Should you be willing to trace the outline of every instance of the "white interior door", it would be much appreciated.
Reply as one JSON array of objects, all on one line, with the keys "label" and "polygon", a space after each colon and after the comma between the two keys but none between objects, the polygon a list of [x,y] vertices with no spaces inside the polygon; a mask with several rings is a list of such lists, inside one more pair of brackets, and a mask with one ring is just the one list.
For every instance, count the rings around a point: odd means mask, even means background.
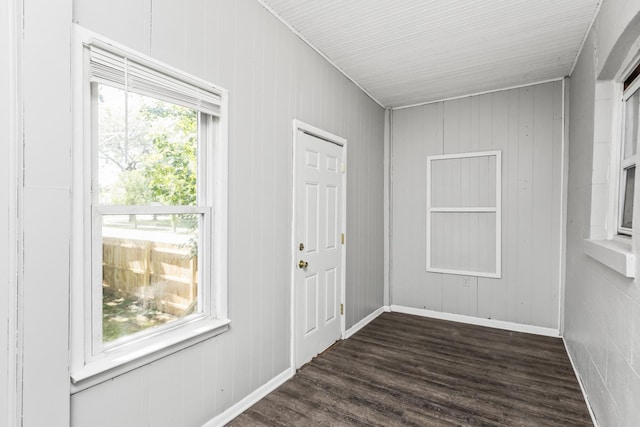
[{"label": "white interior door", "polygon": [[343,201],[343,146],[314,136],[296,129],[294,232],[294,342],[295,363],[297,369],[341,338],[342,327],[340,306],[342,299],[343,273],[343,250],[342,229],[344,212]]}]

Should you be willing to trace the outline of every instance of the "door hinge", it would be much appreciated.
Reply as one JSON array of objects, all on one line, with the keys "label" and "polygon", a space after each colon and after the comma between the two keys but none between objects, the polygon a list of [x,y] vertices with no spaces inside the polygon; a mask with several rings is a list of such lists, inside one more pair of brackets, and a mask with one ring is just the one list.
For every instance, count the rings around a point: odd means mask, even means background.
[{"label": "door hinge", "polygon": [[344,245],[345,243],[345,235],[343,232],[341,235],[341,244]]},{"label": "door hinge", "polygon": [[341,169],[342,173],[345,173],[346,172],[346,168],[345,163],[341,163]]},{"label": "door hinge", "polygon": [[344,304],[340,304],[340,314],[343,315],[344,315]]}]

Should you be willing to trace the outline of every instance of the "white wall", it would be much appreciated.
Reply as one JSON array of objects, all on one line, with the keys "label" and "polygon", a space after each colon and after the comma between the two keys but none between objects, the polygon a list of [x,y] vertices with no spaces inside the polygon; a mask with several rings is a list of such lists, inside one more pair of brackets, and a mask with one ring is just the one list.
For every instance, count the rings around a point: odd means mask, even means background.
[{"label": "white wall", "polygon": [[23,201],[24,209],[20,213],[24,229],[22,237],[23,279],[22,287],[23,305],[21,314],[23,319],[23,423],[25,427],[46,425],[61,426],[69,424],[68,322],[69,280],[70,178],[70,149],[71,145],[70,118],[70,39],[71,1],[32,0],[24,3],[24,21],[22,47],[22,71],[19,77],[22,86],[24,165]]},{"label": "white wall", "polygon": [[[76,0],[73,4],[73,20],[87,28],[230,90],[229,299],[230,332],[72,396],[71,406],[73,426],[197,426],[214,417],[289,367],[290,250],[292,187],[292,120],[296,118],[348,139],[346,324],[350,326],[383,305],[383,143],[384,111],[254,0],[164,0],[130,1]],[[66,297],[67,277],[55,285]]]},{"label": "white wall", "polygon": [[[391,303],[397,305],[557,329],[558,321],[561,237],[562,88],[562,82],[558,81],[393,111],[392,140],[392,253]],[[466,283],[463,276],[425,272],[426,183],[426,155],[493,150],[502,149],[502,279],[471,277]]]},{"label": "white wall", "polygon": [[593,227],[592,198],[606,201],[606,197],[591,191],[602,191],[592,171],[597,157],[608,156],[608,152],[594,152],[594,145],[609,147],[600,140],[607,141],[608,134],[594,133],[594,123],[600,130],[609,126],[611,112],[603,111],[612,100],[597,100],[596,81],[598,77],[609,79],[617,72],[633,41],[640,36],[638,25],[640,1],[610,0],[603,3],[601,11],[585,44],[570,80],[568,212],[567,223],[565,338],[600,427],[640,425],[640,309],[640,286],[636,280],[626,278],[585,255],[583,251],[583,239],[588,238]]},{"label": "white wall", "polygon": [[10,158],[9,154],[10,138],[9,122],[10,106],[10,66],[9,57],[11,37],[9,3],[5,1],[0,4],[0,63],[0,141],[7,141],[0,144],[0,157],[2,163],[0,167],[0,225],[0,424],[8,423],[9,395],[9,355],[8,348],[10,336],[9,327],[9,316],[10,287],[12,283],[10,279],[9,253],[11,245],[9,238],[9,188],[10,184],[9,167]]},{"label": "white wall", "polygon": [[597,36],[597,51],[596,74],[603,79],[611,79],[617,71],[616,63],[622,61],[624,55],[628,52],[629,44],[635,41],[640,30],[640,18],[637,14],[639,6],[638,0],[610,0],[603,3],[593,26],[591,33]]}]

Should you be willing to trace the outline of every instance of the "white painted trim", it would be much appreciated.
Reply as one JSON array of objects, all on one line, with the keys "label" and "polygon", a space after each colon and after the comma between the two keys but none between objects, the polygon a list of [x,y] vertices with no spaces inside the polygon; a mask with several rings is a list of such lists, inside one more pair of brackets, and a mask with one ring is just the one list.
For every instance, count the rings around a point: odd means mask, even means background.
[{"label": "white painted trim", "polygon": [[564,337],[562,337],[563,343],[570,362],[578,382],[585,401],[587,407],[594,427],[598,427],[598,423],[589,400],[587,393],[580,375],[578,369],[577,369],[570,351],[566,341]]},{"label": "white painted trim", "polygon": [[281,385],[294,376],[295,372],[294,368],[287,368],[287,369],[257,389],[237,403],[220,414],[205,423],[202,427],[216,427],[225,425],[234,419],[256,403],[275,390]]},{"label": "white painted trim", "polygon": [[388,160],[389,164],[388,169],[388,204],[387,209],[389,217],[388,222],[388,230],[385,231],[388,233],[388,258],[387,262],[389,287],[388,285],[388,300],[384,303],[387,307],[391,305],[393,301],[394,282],[393,259],[393,244],[394,240],[393,225],[394,211],[393,194],[393,184],[394,180],[393,175],[393,159],[394,141],[393,134],[394,114],[393,110],[390,110],[389,127],[389,141]]},{"label": "white painted trim", "polygon": [[564,77],[555,78],[539,81],[513,86],[506,87],[493,89],[480,92],[473,93],[461,95],[440,99],[407,105],[404,106],[392,107],[392,110],[399,110],[432,104],[437,103],[460,99],[487,94],[504,91],[534,86],[552,82],[560,81],[564,79]]},{"label": "white painted trim", "polygon": [[361,320],[343,333],[343,339],[348,339],[371,322],[374,320],[384,312],[388,310],[388,306],[384,306],[379,308]]},{"label": "white painted trim", "polygon": [[615,240],[597,240],[585,239],[583,242],[583,250],[585,254],[596,260],[615,271],[629,278],[634,278],[636,274],[635,256],[630,243],[628,244]]},{"label": "white painted trim", "polygon": [[383,237],[383,305],[389,305],[390,303],[390,221],[391,217],[390,204],[390,195],[391,191],[390,184],[390,166],[391,158],[390,153],[391,137],[391,109],[385,109],[384,132],[383,176],[383,224],[384,228]]},{"label": "white painted trim", "polygon": [[387,108],[353,78],[352,78],[333,61],[318,48],[314,45],[304,36],[270,6],[263,0],[257,0],[260,5],[261,5],[270,13],[284,25],[295,35],[311,48],[355,85],[361,90],[370,98],[382,108]]},{"label": "white painted trim", "polygon": [[451,321],[468,324],[493,328],[512,331],[552,337],[560,337],[559,330],[557,329],[522,324],[492,319],[487,319],[457,314],[441,312],[431,310],[395,305],[390,305],[390,312],[396,312],[443,320]]},{"label": "white painted trim", "polygon": [[291,299],[290,314],[290,367],[295,370],[296,359],[295,334],[295,278],[296,264],[295,239],[296,179],[296,153],[298,141],[297,135],[299,131],[338,145],[342,147],[343,155],[342,183],[343,187],[342,196],[342,207],[343,211],[341,227],[345,236],[345,241],[342,245],[342,270],[341,277],[342,285],[340,298],[344,308],[344,312],[340,317],[341,324],[340,333],[341,338],[345,335],[346,323],[346,258],[348,238],[347,227],[347,174],[348,170],[347,155],[347,140],[343,138],[309,124],[297,119],[293,119],[292,136],[292,179],[291,234],[291,255],[290,259],[291,265],[291,278],[290,295]]},{"label": "white painted trim", "polygon": [[342,210],[343,208],[342,222],[341,226],[345,237],[342,249],[342,258],[341,262],[342,266],[341,278],[342,282],[341,299],[343,306],[343,311],[341,314],[341,335],[344,335],[346,328],[346,320],[348,309],[346,301],[346,291],[347,281],[346,277],[347,263],[348,232],[347,227],[347,217],[348,209],[347,200],[348,162],[347,140],[343,138],[339,139],[343,141],[342,146],[343,153],[342,180]]},{"label": "white painted trim", "polygon": [[211,278],[220,286],[215,286],[213,297],[215,306],[212,307],[220,318],[228,318],[228,245],[229,203],[228,199],[229,183],[229,118],[230,114],[229,105],[229,92],[226,88],[222,91],[221,114],[218,120],[217,138],[214,138],[214,146],[209,152],[210,159],[213,168],[219,172],[213,174],[213,186],[209,188],[214,191],[212,198],[214,209],[212,220],[213,240],[211,244],[213,253],[218,255],[213,257]]},{"label": "white painted trim", "polygon": [[124,215],[133,214],[138,215],[165,214],[205,214],[210,215],[211,207],[203,204],[195,206],[181,205],[176,206],[166,205],[157,206],[133,205],[98,205],[94,207],[96,214],[113,215]]},{"label": "white painted trim", "polygon": [[296,224],[295,220],[296,206],[296,188],[295,184],[296,170],[296,161],[297,119],[294,119],[292,128],[291,141],[292,169],[292,185],[290,189],[292,195],[291,200],[290,249],[290,263],[291,267],[290,274],[290,321],[289,342],[290,346],[289,363],[290,369],[295,370],[295,357],[296,353],[295,346],[295,328],[296,324],[295,319],[295,260],[296,256],[295,247],[295,228]]},{"label": "white painted trim", "polygon": [[469,152],[455,153],[449,154],[435,155],[431,155],[427,156],[429,160],[433,161],[442,160],[459,159],[463,158],[482,157],[497,156],[501,155],[501,150],[489,150],[491,151]]},{"label": "white painted trim", "polygon": [[122,351],[112,355],[105,351],[106,357],[94,361],[88,362],[82,367],[74,369],[71,374],[71,383],[70,390],[73,394],[153,362],[225,332],[229,329],[230,320],[213,320],[207,319],[188,325],[177,325],[174,331],[159,331],[158,335],[147,340],[137,340],[130,344]]},{"label": "white painted trim", "polygon": [[[605,227],[606,239],[612,239],[617,237],[621,218],[620,198],[621,194],[622,173],[621,168],[622,164],[623,138],[624,107],[621,101],[623,90],[623,84],[616,82],[610,82],[610,93],[612,101],[612,106],[609,139],[610,150],[609,151],[609,194],[607,202],[607,209],[608,213]],[[596,82],[596,97],[598,97],[598,87],[603,82]],[[632,234],[630,230],[622,234],[628,235]],[[596,98],[596,105],[603,100]],[[592,206],[595,200],[592,197]],[[603,202],[596,200],[597,204]],[[591,237],[596,237],[592,232]]]},{"label": "white painted trim", "polygon": [[[472,276],[494,278],[501,278],[502,228],[502,218],[501,214],[502,206],[502,169],[501,150],[493,150],[491,151],[461,153],[426,156],[426,163],[426,271],[431,272]],[[457,212],[464,213],[468,213],[495,212],[496,229],[495,244],[495,271],[491,272],[485,272],[439,268],[431,266],[431,220],[433,212],[440,212],[453,213]],[[433,161],[481,157],[491,157],[496,156],[496,170],[495,207],[432,207],[431,196],[432,192],[431,171]]]},{"label": "white painted trim", "polygon": [[[623,222],[624,206],[626,198],[626,185],[627,169],[631,167],[635,167],[639,156],[638,153],[627,159],[624,158],[626,133],[626,124],[627,118],[626,110],[627,106],[626,102],[629,98],[637,93],[640,86],[640,79],[636,79],[630,87],[623,91],[621,97],[619,92],[623,90],[623,84],[615,84],[614,89],[613,105],[614,109],[613,113],[614,117],[612,121],[612,136],[611,147],[613,148],[611,158],[616,160],[615,170],[617,174],[616,180],[612,180],[612,183],[617,182],[617,204],[614,205],[614,215],[617,234],[632,236],[634,230],[622,226]],[[614,130],[619,130],[617,136]],[[636,114],[635,121],[639,120]],[[637,141],[634,141],[638,149]],[[634,203],[634,207],[638,204]]]},{"label": "white painted trim", "polygon": [[594,14],[584,36],[579,48],[577,52],[570,70],[567,76],[571,77],[573,73],[576,66],[578,60],[583,49],[590,32],[596,20],[600,10],[603,1],[599,1],[599,2],[594,12]]},{"label": "white painted trim", "polygon": [[431,212],[448,213],[462,212],[475,213],[493,213],[497,212],[497,207],[435,207],[437,208],[432,207],[430,210]]},{"label": "white painted trim", "polygon": [[427,267],[426,271],[434,273],[450,274],[457,275],[478,277],[495,278],[501,278],[501,274],[483,272],[462,270],[448,269],[437,268],[431,267]]},{"label": "white painted trim", "polygon": [[334,143],[343,147],[346,147],[347,140],[346,139],[309,124],[296,119],[293,120],[295,133],[299,130],[303,132],[317,137],[324,140]]}]

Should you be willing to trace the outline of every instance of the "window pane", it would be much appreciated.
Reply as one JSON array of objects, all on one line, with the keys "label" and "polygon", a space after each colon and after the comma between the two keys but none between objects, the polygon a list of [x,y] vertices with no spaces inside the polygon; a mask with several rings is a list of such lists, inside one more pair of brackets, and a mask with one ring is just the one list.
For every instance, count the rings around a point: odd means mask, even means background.
[{"label": "window pane", "polygon": [[102,285],[103,299],[103,342],[109,342],[128,335],[174,321],[201,310],[197,305],[198,281],[197,260],[200,215],[103,215],[103,281]]},{"label": "window pane", "polygon": [[625,180],[624,197],[622,219],[622,227],[631,229],[632,227],[634,194],[635,166],[625,169]]},{"label": "window pane", "polygon": [[97,85],[98,146],[99,170],[98,174],[99,192],[99,203],[107,205],[196,205],[197,155],[197,111],[169,103],[104,85]]},{"label": "window pane", "polygon": [[640,101],[640,91],[636,91],[625,103],[624,148],[624,160],[636,154],[637,149],[638,129],[638,109]]}]

